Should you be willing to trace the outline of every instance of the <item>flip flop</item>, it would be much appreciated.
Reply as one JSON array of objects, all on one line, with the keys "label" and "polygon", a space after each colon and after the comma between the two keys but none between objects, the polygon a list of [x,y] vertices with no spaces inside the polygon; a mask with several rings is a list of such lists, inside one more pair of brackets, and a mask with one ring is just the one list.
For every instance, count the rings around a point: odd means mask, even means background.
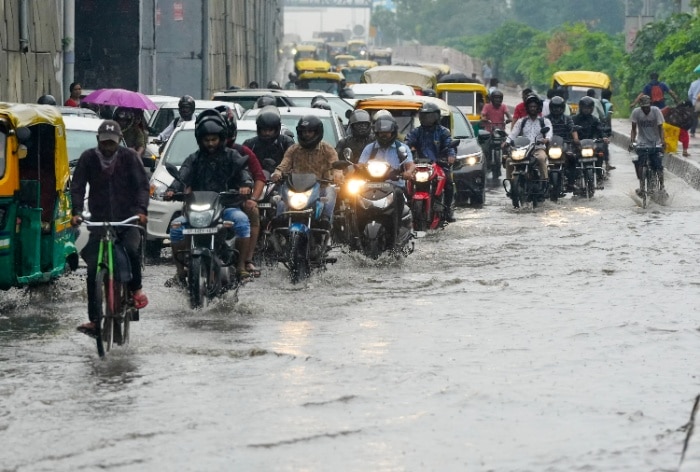
[{"label": "flip flop", "polygon": [[78,326],[76,329],[80,332],[90,337],[95,338],[97,337],[97,333],[95,328],[93,326],[92,328],[87,326],[86,327],[87,323],[86,324]]},{"label": "flip flop", "polygon": [[145,293],[142,292],[141,294],[137,295],[133,295],[134,307],[137,309],[141,309],[145,308],[148,304],[148,299]]},{"label": "flip flop", "polygon": [[260,277],[261,273],[261,271],[256,267],[252,261],[246,261],[245,264],[245,269],[251,276],[256,278]]}]

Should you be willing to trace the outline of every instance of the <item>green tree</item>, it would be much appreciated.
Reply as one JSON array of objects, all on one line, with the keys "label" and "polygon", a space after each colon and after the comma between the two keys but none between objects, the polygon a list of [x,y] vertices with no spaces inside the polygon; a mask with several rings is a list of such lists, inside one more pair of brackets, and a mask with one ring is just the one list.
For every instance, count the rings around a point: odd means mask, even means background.
[{"label": "green tree", "polygon": [[395,13],[383,7],[377,7],[372,13],[370,21],[370,25],[376,28],[378,36],[381,38],[382,45],[392,45],[396,44],[397,40],[398,27],[397,18]]}]

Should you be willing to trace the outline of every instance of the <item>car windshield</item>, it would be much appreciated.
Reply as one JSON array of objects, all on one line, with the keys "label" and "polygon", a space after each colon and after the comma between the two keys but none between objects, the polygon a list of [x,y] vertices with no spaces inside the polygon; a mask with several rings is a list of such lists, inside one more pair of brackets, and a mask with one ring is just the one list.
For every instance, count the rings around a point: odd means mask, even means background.
[{"label": "car windshield", "polygon": [[473,91],[465,92],[449,91],[445,91],[443,99],[450,105],[456,106],[463,114],[480,114],[484,104],[483,98],[480,93]]},{"label": "car windshield", "polygon": [[[338,115],[342,121],[346,116],[346,112],[349,110],[353,111],[353,107],[347,102],[341,98],[337,96],[328,97],[324,97],[328,102],[332,111]],[[295,106],[304,107],[311,107],[311,102],[314,97],[311,96],[307,97],[290,97],[293,101]]]},{"label": "car windshield", "polygon": [[453,110],[452,114],[453,128],[451,132],[453,138],[470,138],[474,137],[473,128],[463,115],[459,112],[454,112]]},{"label": "car windshield", "polygon": [[257,136],[257,131],[255,130],[240,130],[240,128],[237,132],[236,138],[236,142],[241,144],[247,140]]},{"label": "car windshield", "polygon": [[83,152],[97,146],[96,135],[96,131],[70,129],[66,129],[66,139],[69,162],[73,163],[77,161]]},{"label": "car windshield", "polygon": [[189,155],[198,150],[198,146],[195,138],[193,129],[181,129],[176,132],[171,139],[164,154],[164,162],[172,164],[176,166],[181,166]]},{"label": "car windshield", "polygon": [[305,79],[300,82],[300,89],[319,90],[328,93],[338,94],[338,82],[333,80],[317,79]]},{"label": "car windshield", "polygon": [[343,75],[348,83],[359,83],[365,70],[366,69],[353,69],[347,68],[342,70]]},{"label": "car windshield", "polygon": [[6,143],[7,137],[4,133],[0,132],[0,178],[4,177],[6,166]]}]

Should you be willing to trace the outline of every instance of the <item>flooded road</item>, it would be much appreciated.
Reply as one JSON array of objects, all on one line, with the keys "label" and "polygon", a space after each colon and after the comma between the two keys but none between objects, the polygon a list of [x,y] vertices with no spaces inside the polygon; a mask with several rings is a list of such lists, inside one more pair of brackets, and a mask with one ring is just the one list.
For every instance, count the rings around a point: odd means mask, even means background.
[{"label": "flooded road", "polygon": [[202,312],[191,312],[184,295],[162,285],[174,270],[167,265],[147,266],[143,283],[151,301],[132,331],[132,343],[100,361],[92,340],[74,330],[85,318],[84,282],[75,274],[30,299],[19,292],[2,293],[0,316],[0,471],[150,470],[387,471],[469,470],[518,471],[668,471],[677,469],[689,413],[700,387],[695,366],[698,341],[699,225],[700,196],[680,179],[668,175],[669,205],[640,209],[633,197],[636,181],[627,153],[615,149],[612,177],[591,201],[570,198],[538,209],[514,211],[500,187],[489,191],[484,209],[458,209],[456,224],[416,241],[416,252],[402,263],[372,261],[338,252],[338,263],[300,287],[290,285],[281,266],[241,289],[239,303],[227,299]]}]

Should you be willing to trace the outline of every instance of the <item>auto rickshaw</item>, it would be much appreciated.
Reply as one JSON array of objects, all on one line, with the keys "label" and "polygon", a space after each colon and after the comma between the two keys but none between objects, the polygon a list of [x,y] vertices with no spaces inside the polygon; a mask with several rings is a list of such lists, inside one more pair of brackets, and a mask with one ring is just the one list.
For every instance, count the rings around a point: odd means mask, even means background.
[{"label": "auto rickshaw", "polygon": [[297,85],[297,89],[308,90],[317,90],[338,95],[340,90],[340,84],[341,80],[344,80],[344,76],[338,72],[304,72],[298,76]]},{"label": "auto rickshaw", "polygon": [[608,75],[602,72],[586,71],[560,71],[553,74],[552,79],[552,88],[565,88],[567,93],[566,99],[571,109],[572,114],[577,113],[579,100],[584,97],[591,88],[596,90],[596,98],[600,99],[602,90],[612,90],[611,85],[611,81]]},{"label": "auto rickshaw", "polygon": [[327,72],[331,70],[331,64],[326,61],[308,59],[295,62],[295,68],[297,75],[298,75],[304,72]]},{"label": "auto rickshaw", "polygon": [[339,72],[348,65],[349,62],[356,59],[355,56],[346,54],[339,54],[334,57],[334,70]]},{"label": "auto rickshaw", "polygon": [[391,48],[374,48],[368,52],[368,59],[373,60],[379,63],[379,65],[392,65],[392,55],[393,53]]},{"label": "auto rickshaw", "polygon": [[70,225],[72,207],[69,189],[69,162],[66,144],[66,133],[62,117],[57,108],[43,105],[0,103],[0,290],[46,283],[78,265],[78,255],[75,243],[75,234]]},{"label": "auto rickshaw", "polygon": [[478,135],[479,126],[482,108],[488,101],[488,92],[485,86],[479,83],[438,83],[435,90],[438,97],[444,100],[450,105],[456,106],[462,112],[472,125],[476,134]]},{"label": "auto rickshaw", "polygon": [[451,69],[449,65],[445,64],[437,63],[429,63],[419,62],[418,64],[419,66],[429,70],[435,74],[439,83],[440,78],[451,73]]},{"label": "auto rickshaw", "polygon": [[355,39],[357,40],[351,40],[347,42],[347,49],[348,53],[353,55],[359,59],[367,59],[368,55],[368,50],[367,45],[365,41]]},{"label": "auto rickshaw", "polygon": [[416,90],[417,94],[421,94],[423,89],[434,89],[436,84],[436,77],[434,73],[422,67],[404,66],[389,65],[385,66],[380,65],[365,71],[362,77],[361,83],[391,83],[408,85],[412,87]]},{"label": "auto rickshaw", "polygon": [[344,76],[346,80],[348,85],[360,83],[363,73],[370,68],[378,66],[378,63],[375,61],[355,59],[348,62],[347,67],[342,68],[340,71]]}]

